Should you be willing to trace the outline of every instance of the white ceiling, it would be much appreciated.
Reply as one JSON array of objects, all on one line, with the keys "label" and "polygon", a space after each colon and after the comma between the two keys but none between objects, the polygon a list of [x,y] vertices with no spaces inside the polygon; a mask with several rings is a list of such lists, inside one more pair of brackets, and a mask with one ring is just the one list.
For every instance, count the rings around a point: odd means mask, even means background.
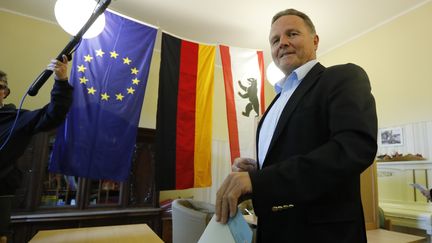
[{"label": "white ceiling", "polygon": [[[212,44],[223,44],[240,47],[264,50],[266,64],[271,61],[268,45],[268,35],[271,17],[277,12],[289,8],[295,8],[304,12],[310,16],[316,27],[320,40],[318,51],[318,55],[325,53],[367,32],[432,0],[296,0],[200,0],[112,0],[109,8],[122,14],[152,25],[180,37],[198,42]],[[0,9],[7,10],[50,21],[55,23],[54,10],[55,0],[0,0]]]}]

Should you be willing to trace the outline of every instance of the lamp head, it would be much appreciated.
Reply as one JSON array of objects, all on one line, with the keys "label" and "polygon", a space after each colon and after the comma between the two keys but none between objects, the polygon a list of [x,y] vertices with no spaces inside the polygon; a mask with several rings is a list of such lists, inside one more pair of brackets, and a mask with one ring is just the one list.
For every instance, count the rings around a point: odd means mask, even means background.
[{"label": "lamp head", "polygon": [[267,79],[272,85],[273,86],[279,81],[286,76],[285,75],[277,66],[276,66],[274,62],[271,62],[268,66],[266,70],[266,75]]},{"label": "lamp head", "polygon": [[[55,7],[55,16],[57,21],[62,28],[68,33],[74,37],[81,29],[90,17],[97,6],[97,2],[93,0],[57,0]],[[84,34],[82,38],[92,38],[96,36],[102,32],[105,26],[105,17],[103,13],[102,13]]]}]

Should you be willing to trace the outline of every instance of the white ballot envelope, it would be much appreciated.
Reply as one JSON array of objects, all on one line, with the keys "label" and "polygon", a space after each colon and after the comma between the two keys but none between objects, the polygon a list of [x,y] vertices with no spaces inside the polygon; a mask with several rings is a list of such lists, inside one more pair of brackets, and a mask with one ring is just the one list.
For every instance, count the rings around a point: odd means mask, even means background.
[{"label": "white ballot envelope", "polygon": [[253,233],[240,211],[241,210],[237,210],[236,216],[230,218],[227,224],[222,224],[216,221],[216,215],[213,216],[199,240],[198,243],[222,243],[220,242],[229,243],[252,243]]}]

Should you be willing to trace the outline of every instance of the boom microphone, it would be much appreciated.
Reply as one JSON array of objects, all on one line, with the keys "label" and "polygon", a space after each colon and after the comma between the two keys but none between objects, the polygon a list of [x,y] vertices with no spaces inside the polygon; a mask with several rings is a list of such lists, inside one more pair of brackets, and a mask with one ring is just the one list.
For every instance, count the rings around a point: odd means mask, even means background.
[{"label": "boom microphone", "polygon": [[[60,61],[63,61],[62,55],[66,55],[69,61],[72,59],[72,53],[81,40],[84,34],[101,14],[105,11],[109,4],[110,4],[111,0],[101,0],[88,20],[85,24],[81,29],[72,39],[59,54],[56,59]],[[35,96],[43,85],[52,74],[54,72],[51,70],[45,69],[36,79],[33,83],[29,89],[27,93],[31,96]]]}]

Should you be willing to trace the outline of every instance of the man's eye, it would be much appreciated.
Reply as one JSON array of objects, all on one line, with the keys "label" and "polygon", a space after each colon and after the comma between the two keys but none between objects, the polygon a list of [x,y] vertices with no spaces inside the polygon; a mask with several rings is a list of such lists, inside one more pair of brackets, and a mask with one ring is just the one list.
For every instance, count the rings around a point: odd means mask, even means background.
[{"label": "man's eye", "polygon": [[298,35],[298,33],[296,32],[291,32],[287,35],[290,37],[294,37]]}]

